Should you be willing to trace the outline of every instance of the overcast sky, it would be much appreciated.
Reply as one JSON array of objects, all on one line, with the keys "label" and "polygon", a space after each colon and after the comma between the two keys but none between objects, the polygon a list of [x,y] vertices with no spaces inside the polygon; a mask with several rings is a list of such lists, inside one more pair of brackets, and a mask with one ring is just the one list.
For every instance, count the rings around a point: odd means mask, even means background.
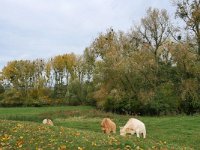
[{"label": "overcast sky", "polygon": [[105,32],[110,26],[116,30],[128,31],[133,24],[137,24],[144,15],[148,7],[159,8],[163,8],[167,9],[171,17],[174,17],[174,8],[171,3],[171,0],[0,0],[0,70],[7,64],[8,61],[24,59],[32,60],[36,58],[49,58],[61,54],[74,52],[76,54],[82,54],[85,47],[89,46],[94,39],[101,32]]}]

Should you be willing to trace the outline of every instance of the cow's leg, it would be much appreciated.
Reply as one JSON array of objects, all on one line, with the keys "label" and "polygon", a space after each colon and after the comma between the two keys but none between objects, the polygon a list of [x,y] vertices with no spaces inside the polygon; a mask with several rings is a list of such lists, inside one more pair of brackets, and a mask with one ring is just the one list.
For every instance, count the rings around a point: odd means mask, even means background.
[{"label": "cow's leg", "polygon": [[136,130],[136,134],[138,138],[140,137],[139,132],[139,130]]},{"label": "cow's leg", "polygon": [[110,132],[110,130],[108,129],[106,129],[106,134],[109,134]]},{"label": "cow's leg", "polygon": [[146,138],[146,131],[144,131],[143,134],[143,138]]},{"label": "cow's leg", "polygon": [[113,133],[116,133],[116,129],[115,130],[114,128]]},{"label": "cow's leg", "polygon": [[131,135],[134,135],[136,133],[133,129],[131,132]]}]

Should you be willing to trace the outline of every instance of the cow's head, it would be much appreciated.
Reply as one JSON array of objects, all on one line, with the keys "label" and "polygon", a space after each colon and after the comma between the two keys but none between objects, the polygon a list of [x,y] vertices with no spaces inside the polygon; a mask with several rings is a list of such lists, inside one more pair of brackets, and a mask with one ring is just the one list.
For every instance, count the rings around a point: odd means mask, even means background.
[{"label": "cow's head", "polygon": [[125,136],[126,134],[126,129],[125,131],[124,127],[120,127],[120,134],[121,136]]}]

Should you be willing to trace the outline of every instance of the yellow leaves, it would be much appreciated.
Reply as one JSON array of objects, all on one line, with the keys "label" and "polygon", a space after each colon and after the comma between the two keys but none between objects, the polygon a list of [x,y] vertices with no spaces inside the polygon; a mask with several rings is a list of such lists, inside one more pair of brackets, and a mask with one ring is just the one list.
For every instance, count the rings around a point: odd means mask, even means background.
[{"label": "yellow leaves", "polygon": [[66,150],[67,146],[66,148],[66,145],[62,145],[57,149],[60,150]]},{"label": "yellow leaves", "polygon": [[4,134],[1,139],[1,141],[3,141],[4,142],[9,140],[11,136],[12,135]]},{"label": "yellow leaves", "polygon": [[9,140],[10,140],[12,135],[5,134],[1,136],[0,139],[0,150],[1,150],[1,146],[4,146],[9,145]]},{"label": "yellow leaves", "polygon": [[64,70],[65,66],[63,57],[61,55],[57,55],[59,56],[54,57],[52,64],[55,69],[61,72]]},{"label": "yellow leaves", "polygon": [[76,131],[75,136],[80,136],[80,134],[81,133],[77,132]]},{"label": "yellow leaves", "polygon": [[64,128],[62,127],[60,127],[60,131],[63,132],[64,132]]},{"label": "yellow leaves", "polygon": [[108,141],[109,145],[113,145],[111,144],[116,143],[118,144],[118,141],[115,137],[111,136],[109,138],[109,143]]},{"label": "yellow leaves", "polygon": [[13,132],[17,132],[17,128],[15,126],[12,130]]},{"label": "yellow leaves", "polygon": [[17,133],[18,130],[24,128],[23,124],[19,124],[19,122],[16,126],[11,129],[13,131],[11,132]]},{"label": "yellow leaves", "polygon": [[94,142],[92,142],[92,146],[96,146],[98,145]]},{"label": "yellow leaves", "polygon": [[138,147],[137,145],[136,150],[144,150],[139,146]]},{"label": "yellow leaves", "polygon": [[4,67],[2,71],[3,73],[4,78],[7,79],[11,80],[11,82],[16,82],[14,83],[18,85],[20,84],[25,80],[23,79],[28,79],[30,75],[33,75],[33,65],[31,61],[25,60],[20,60],[18,61],[12,61],[7,64],[8,65]]},{"label": "yellow leaves", "polygon": [[65,70],[63,69],[67,69],[70,73],[75,65],[76,59],[76,58],[74,54],[66,54],[64,55],[59,55],[54,57],[52,63],[53,68],[61,72]]},{"label": "yellow leaves", "polygon": [[82,147],[78,147],[78,150],[83,150],[83,148]]},{"label": "yellow leaves", "polygon": [[18,123],[16,127],[19,128],[23,128],[23,125],[19,123]]},{"label": "yellow leaves", "polygon": [[126,145],[124,149],[127,150],[131,150],[131,146],[130,145]]},{"label": "yellow leaves", "polygon": [[16,147],[19,148],[21,148],[23,146],[24,142],[23,138],[20,138],[16,143]]},{"label": "yellow leaves", "polygon": [[45,131],[49,129],[50,128],[48,128],[45,126],[38,126],[38,130],[41,131]]}]

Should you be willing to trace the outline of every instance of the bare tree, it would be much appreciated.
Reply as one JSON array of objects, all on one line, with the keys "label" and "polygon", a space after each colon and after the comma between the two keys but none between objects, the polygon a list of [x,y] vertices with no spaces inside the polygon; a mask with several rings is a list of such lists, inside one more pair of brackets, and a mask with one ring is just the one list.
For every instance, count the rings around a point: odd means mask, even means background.
[{"label": "bare tree", "polygon": [[170,34],[170,26],[171,26],[170,22],[169,17],[166,10],[164,9],[161,10],[157,9],[153,9],[150,7],[147,11],[146,17],[143,18],[142,17],[140,26],[136,26],[138,31],[142,36],[144,43],[149,45],[150,49],[154,54],[156,61],[158,61],[158,50],[161,45],[166,41]]},{"label": "bare tree", "polygon": [[174,4],[175,4],[177,8],[176,11],[176,16],[182,19],[186,24],[186,29],[188,29],[192,31],[195,39],[196,39],[197,48],[197,52],[200,57],[200,0],[174,0]]}]

